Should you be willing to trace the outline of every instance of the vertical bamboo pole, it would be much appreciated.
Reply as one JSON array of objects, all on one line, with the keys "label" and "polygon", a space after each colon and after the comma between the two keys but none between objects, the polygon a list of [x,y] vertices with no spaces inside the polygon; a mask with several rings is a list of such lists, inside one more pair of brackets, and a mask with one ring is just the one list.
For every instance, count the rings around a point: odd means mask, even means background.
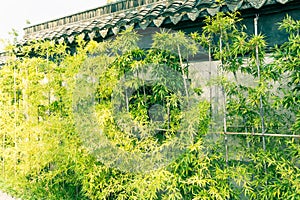
[{"label": "vertical bamboo pole", "polygon": [[[50,113],[51,97],[51,89],[50,85],[51,77],[51,73],[50,73],[51,71],[49,63],[49,46],[47,46],[46,51],[46,59],[47,69],[48,83],[47,87],[48,85],[48,106],[49,114],[48,114],[50,117],[51,111]],[[49,162],[47,167],[48,167],[49,172],[51,169],[51,162]],[[43,136],[40,137],[42,138],[38,141],[42,143]],[[53,183],[52,178],[50,181],[51,186]],[[39,123],[39,116],[38,117],[37,120],[38,125]],[[38,114],[39,115],[39,110],[38,109]]]},{"label": "vertical bamboo pole", "polygon": [[185,75],[183,62],[181,53],[180,48],[180,47],[181,46],[177,45],[178,54],[180,62],[181,70],[184,84],[185,90],[186,95],[188,103],[189,103],[189,96],[187,82],[187,76]]},{"label": "vertical bamboo pole", "polygon": [[[223,130],[224,134],[225,152],[225,157],[226,165],[228,165],[228,138],[226,132],[227,134],[227,120],[226,115],[227,111],[226,106],[226,93],[225,88],[223,82],[223,80],[221,80],[221,87],[223,99]],[[220,50],[220,64],[221,78],[223,79],[224,74],[223,63],[223,56],[222,58],[223,48],[222,41],[223,37],[222,30],[220,30],[219,46]]]},{"label": "vertical bamboo pole", "polygon": [[[208,51],[209,55],[208,54],[209,58],[209,81],[211,81],[212,73],[212,62],[211,49],[211,45],[209,40],[209,47]],[[210,102],[210,116],[212,119],[213,115],[213,111],[212,106],[213,106],[212,99],[212,87],[210,84],[209,92],[210,98],[209,96]],[[211,130],[212,128],[212,123],[210,126]]]},{"label": "vertical bamboo pole", "polygon": [[[262,95],[260,95],[260,114],[261,120],[262,134],[266,133],[265,132],[264,114],[264,109],[263,104]],[[260,67],[259,52],[258,45],[256,45],[256,63],[258,72],[258,76],[259,82],[263,81],[261,79]],[[258,34],[258,15],[256,15],[255,19],[254,17],[255,31],[255,36],[259,35]],[[264,151],[266,149],[265,144],[265,137],[263,137],[263,147]]]},{"label": "vertical bamboo pole", "polygon": [[[2,155],[3,153],[2,158],[3,158],[2,161],[2,177],[4,177],[5,169],[4,170],[5,164],[4,152],[5,150],[5,132],[3,132],[2,139]],[[2,114],[1,116],[3,116]]]},{"label": "vertical bamboo pole", "polygon": [[[51,71],[49,63],[49,48],[47,47],[46,59],[48,72],[48,80],[50,85],[51,76],[50,78],[51,75],[50,72]],[[51,101],[51,88],[49,85],[48,98],[48,108],[50,107]],[[50,114],[50,109],[49,112]]]},{"label": "vertical bamboo pole", "polygon": [[[6,133],[7,132],[3,131],[2,142],[2,155],[3,153],[2,158],[3,156],[2,163],[2,177],[6,178],[5,177],[5,159],[4,155],[5,149],[5,145]],[[4,100],[3,94],[1,91],[2,97],[1,101],[3,98]],[[1,113],[0,113],[1,115],[0,116],[5,116]]]},{"label": "vertical bamboo pole", "polygon": [[[243,122],[245,126],[244,129],[247,134],[248,132],[248,128],[247,127],[246,120],[247,119],[243,118]],[[249,137],[246,137],[247,146],[248,150],[250,148],[250,144]]]},{"label": "vertical bamboo pole", "polygon": [[[266,151],[265,136],[264,137],[265,131],[264,113],[263,101],[261,93],[260,96],[260,116],[261,120],[262,134],[262,140],[263,150]],[[260,68],[259,51],[258,45],[256,45],[256,62],[258,73],[259,85],[260,85],[262,81],[261,77]],[[259,35],[258,34],[258,21],[259,17],[257,14],[254,20],[255,36]],[[265,173],[267,170],[266,163],[264,161],[264,167]]]},{"label": "vertical bamboo pole", "polygon": [[[27,122],[30,120],[28,105],[28,88],[29,76],[28,67],[25,67],[24,72],[25,70],[25,77],[22,76],[22,80],[24,87],[22,87],[23,105],[25,120],[23,121]],[[31,159],[32,157],[30,152],[32,151],[30,149],[28,152],[28,163],[30,171],[31,169]],[[28,135],[24,136],[28,139],[29,144],[30,143],[31,137],[31,133],[29,130]]]},{"label": "vertical bamboo pole", "polygon": [[17,97],[16,80],[16,66],[13,66],[13,80],[14,86],[13,85],[14,106],[14,143],[15,147],[14,145],[15,150],[14,155],[15,153],[15,158],[13,159],[16,159],[14,163],[14,168],[15,172],[14,174],[16,177],[17,169],[17,159],[18,161],[17,156],[17,106],[16,108],[17,104]]},{"label": "vertical bamboo pole", "polygon": [[3,155],[2,164],[2,177],[6,178],[5,177],[5,160],[4,156],[5,146],[5,142],[6,134],[4,131],[2,138],[2,151]]},{"label": "vertical bamboo pole", "polygon": [[[129,96],[128,91],[125,84],[124,83],[125,89],[125,95],[126,107],[126,111],[129,112]],[[126,82],[126,73],[124,69],[124,74],[125,80]]]}]

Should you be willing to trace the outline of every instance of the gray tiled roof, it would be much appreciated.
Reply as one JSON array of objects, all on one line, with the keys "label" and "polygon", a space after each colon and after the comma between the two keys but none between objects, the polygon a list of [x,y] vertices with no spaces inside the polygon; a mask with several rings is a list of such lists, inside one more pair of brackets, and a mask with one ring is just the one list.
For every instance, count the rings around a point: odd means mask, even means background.
[{"label": "gray tiled roof", "polygon": [[[55,20],[28,27],[24,29],[25,33],[23,44],[30,41],[44,39],[64,40],[71,43],[76,35],[83,34],[92,38],[104,38],[111,34],[117,34],[120,30],[131,26],[140,27],[141,29],[145,29],[149,26],[162,27],[166,22],[176,24],[183,20],[189,20],[194,21],[198,18],[207,15],[215,15],[220,9],[215,0],[125,0],[120,2],[68,16]],[[251,8],[258,9],[266,5],[279,4],[284,4],[294,0],[226,0],[222,8],[229,11],[240,10]]]}]

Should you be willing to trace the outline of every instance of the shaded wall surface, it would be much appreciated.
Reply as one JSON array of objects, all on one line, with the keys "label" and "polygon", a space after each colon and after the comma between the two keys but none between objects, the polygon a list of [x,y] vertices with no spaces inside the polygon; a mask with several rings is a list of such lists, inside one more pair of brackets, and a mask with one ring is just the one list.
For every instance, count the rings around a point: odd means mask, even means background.
[{"label": "shaded wall surface", "polygon": [[[257,15],[259,17],[258,26],[258,32],[263,35],[264,35],[268,45],[271,47],[277,44],[279,45],[286,41],[288,36],[283,30],[278,30],[279,26],[278,23],[282,21],[287,15],[291,16],[295,20],[300,20],[300,7],[299,2],[295,1],[284,5],[277,5],[267,6],[263,8],[258,10],[253,8],[240,11],[241,15],[239,16],[243,19],[241,24],[246,26],[246,31],[249,35],[254,34],[254,19]],[[193,32],[201,32],[204,25],[204,17],[202,17],[193,22],[192,21],[186,22],[179,22],[176,26],[169,24],[163,27],[176,30],[181,30],[189,34]]]}]

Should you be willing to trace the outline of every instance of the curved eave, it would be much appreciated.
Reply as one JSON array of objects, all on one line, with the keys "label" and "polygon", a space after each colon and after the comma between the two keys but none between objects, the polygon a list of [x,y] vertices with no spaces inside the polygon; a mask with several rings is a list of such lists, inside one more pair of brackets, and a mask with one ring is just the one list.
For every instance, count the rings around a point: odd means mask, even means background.
[{"label": "curved eave", "polygon": [[84,19],[72,23],[68,23],[64,18],[59,19],[56,23],[51,22],[33,26],[25,29],[25,35],[23,39],[20,43],[23,45],[32,41],[39,40],[52,40],[65,41],[68,43],[72,43],[77,35],[82,34],[90,39],[99,38],[105,38],[112,34],[116,35],[120,31],[132,26],[144,29],[150,26],[159,27],[163,26],[167,22],[175,25],[182,21],[187,20],[194,21],[201,17],[209,15],[213,16],[221,10],[234,11],[254,8],[255,9],[259,9],[266,5],[279,4],[285,4],[296,0],[226,0],[224,4],[220,6],[213,0],[177,0],[169,2],[170,1],[163,0],[133,8],[122,10],[115,12],[92,17],[86,19],[86,14]]}]

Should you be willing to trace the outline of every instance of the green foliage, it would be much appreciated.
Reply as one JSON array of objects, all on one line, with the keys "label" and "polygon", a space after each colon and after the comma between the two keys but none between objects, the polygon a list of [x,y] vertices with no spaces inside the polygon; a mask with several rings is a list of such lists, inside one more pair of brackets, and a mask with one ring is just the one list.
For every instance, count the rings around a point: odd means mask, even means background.
[{"label": "green foliage", "polygon": [[[232,132],[262,132],[262,114],[264,118],[265,132],[281,134],[298,134],[299,126],[299,92],[298,88],[299,60],[299,22],[288,17],[280,24],[280,28],[286,30],[290,35],[287,42],[276,48],[272,61],[267,61],[265,50],[267,44],[262,35],[252,36],[247,35],[242,28],[237,25],[240,20],[236,13],[230,14],[219,13],[215,16],[207,18],[202,35],[196,33],[192,34],[194,40],[205,46],[215,59],[220,59],[219,74],[210,84],[216,84],[222,87],[226,100],[225,116],[227,131]],[[265,152],[261,138],[252,138],[239,136],[234,139],[230,136],[225,136],[229,142],[228,146],[229,150],[221,151],[223,153],[229,155],[229,162],[227,167],[234,171],[241,166],[245,169],[242,180],[243,186],[235,183],[233,188],[238,189],[240,194],[248,199],[288,199],[297,198],[299,191],[292,183],[298,184],[299,177],[295,174],[299,173],[299,164],[287,161],[300,159],[298,155],[290,152],[295,152],[294,146],[299,146],[299,140],[271,138],[267,138]],[[229,180],[235,177],[236,173],[228,175]],[[280,170],[282,165],[286,165],[286,169]],[[242,81],[246,78],[253,82]],[[261,105],[264,109],[261,114]],[[237,152],[243,152],[240,156]],[[290,177],[287,173],[293,173]],[[229,79],[231,73],[233,78]]]},{"label": "green foliage", "polygon": [[[140,36],[132,30],[125,31],[114,40],[98,43],[92,41],[88,43],[78,37],[76,51],[72,53],[64,43],[44,42],[36,42],[19,50],[18,58],[12,53],[11,59],[0,71],[0,135],[2,139],[2,146],[0,151],[1,167],[0,187],[24,199],[213,199],[299,199],[300,193],[300,147],[298,139],[270,137],[266,139],[266,149],[262,149],[261,138],[241,136],[228,136],[229,159],[226,163],[223,137],[209,132],[218,122],[216,117],[211,118],[210,104],[201,98],[202,90],[198,88],[191,88],[188,83],[189,68],[186,60],[197,52],[197,42],[208,49],[214,58],[220,60],[219,76],[209,82],[222,87],[227,98],[225,113],[229,131],[242,132],[261,132],[260,97],[263,101],[266,130],[267,133],[297,134],[300,129],[299,96],[299,22],[287,17],[279,26],[290,34],[288,41],[276,49],[271,62],[266,62],[266,44],[262,35],[249,36],[237,24],[241,21],[237,13],[229,14],[220,13],[213,17],[206,18],[202,34],[193,33],[192,37],[195,42],[181,32],[175,33],[162,32],[154,35],[152,49],[144,50],[138,47]],[[85,142],[89,135],[83,136],[78,127],[76,116],[85,120],[89,114],[93,111],[98,127],[113,145],[124,152],[123,156],[158,152],[162,146],[170,149],[168,162],[164,163],[164,154],[157,153],[153,163],[162,160],[163,165],[148,171],[123,170],[105,161],[119,157],[119,151],[97,151],[98,146],[87,146]],[[82,112],[75,113],[77,103],[92,103],[80,101],[92,93],[93,107],[82,107]],[[183,146],[176,140],[178,135],[188,135],[191,140]],[[151,163],[133,162],[133,167],[151,165]],[[172,158],[172,150],[176,147],[182,150]],[[244,77],[250,78],[252,84],[241,81]],[[88,87],[91,81],[95,86],[95,90]],[[124,161],[130,161],[135,158],[128,157]],[[89,131],[95,127],[84,127]],[[258,73],[258,63],[260,67],[260,77]],[[96,155],[103,155],[102,160]]]},{"label": "green foliage", "polygon": [[289,40],[281,46],[276,48],[274,55],[274,59],[277,59],[272,66],[278,70],[282,74],[285,81],[281,81],[281,89],[283,94],[283,98],[279,99],[279,104],[283,105],[284,108],[288,108],[290,111],[296,115],[296,121],[292,128],[294,133],[298,133],[300,129],[299,128],[300,120],[299,116],[300,104],[300,59],[300,37],[299,32],[300,28],[299,21],[294,21],[291,17],[287,16],[280,24],[280,29],[284,29],[289,35]]}]

